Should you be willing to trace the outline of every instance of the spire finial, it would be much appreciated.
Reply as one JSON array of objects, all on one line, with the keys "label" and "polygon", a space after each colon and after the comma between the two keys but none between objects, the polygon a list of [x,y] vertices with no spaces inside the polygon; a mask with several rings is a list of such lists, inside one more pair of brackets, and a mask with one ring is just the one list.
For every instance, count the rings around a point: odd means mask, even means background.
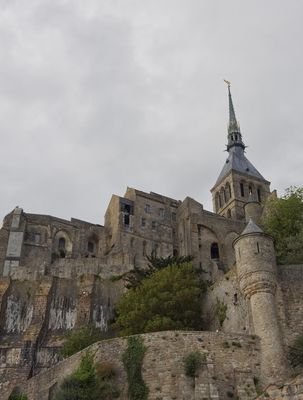
[{"label": "spire finial", "polygon": [[228,141],[227,150],[229,151],[230,149],[235,147],[240,148],[245,149],[245,145],[242,141],[242,136],[240,131],[240,127],[237,121],[234,109],[231,93],[230,89],[231,83],[230,81],[224,79],[224,81],[227,85],[228,86],[229,108],[229,113],[228,134]]}]

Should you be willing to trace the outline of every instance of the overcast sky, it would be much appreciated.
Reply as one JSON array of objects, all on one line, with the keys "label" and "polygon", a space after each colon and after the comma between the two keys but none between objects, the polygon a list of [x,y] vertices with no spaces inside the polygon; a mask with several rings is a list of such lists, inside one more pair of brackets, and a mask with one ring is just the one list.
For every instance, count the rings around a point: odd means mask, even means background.
[{"label": "overcast sky", "polygon": [[303,157],[302,111],[303,85],[302,23],[303,0],[283,0],[204,0],[0,0],[0,172],[0,220],[18,204],[26,212],[49,214],[68,219],[74,217],[102,224],[105,211],[112,194],[124,195],[127,185],[145,191],[153,191],[182,200],[188,195],[203,203],[205,209],[212,210],[210,190],[224,165],[228,113],[227,90],[222,78],[230,79],[235,108],[247,149],[247,157],[280,194],[291,185],[302,185]]}]

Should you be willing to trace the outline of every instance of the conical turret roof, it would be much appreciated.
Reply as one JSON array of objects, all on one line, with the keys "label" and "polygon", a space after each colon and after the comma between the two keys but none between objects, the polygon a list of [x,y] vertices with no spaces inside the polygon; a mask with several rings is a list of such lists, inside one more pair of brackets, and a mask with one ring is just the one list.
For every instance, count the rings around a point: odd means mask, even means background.
[{"label": "conical turret roof", "polygon": [[255,224],[251,218],[250,218],[248,223],[241,235],[243,235],[251,233],[264,233],[262,229],[257,225]]}]

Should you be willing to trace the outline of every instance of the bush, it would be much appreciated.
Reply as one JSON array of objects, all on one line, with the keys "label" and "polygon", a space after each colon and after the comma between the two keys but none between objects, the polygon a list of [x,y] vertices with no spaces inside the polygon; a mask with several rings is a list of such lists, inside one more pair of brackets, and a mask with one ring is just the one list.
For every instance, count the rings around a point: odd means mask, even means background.
[{"label": "bush", "polygon": [[200,352],[196,351],[197,352],[192,352],[186,357],[184,361],[185,363],[185,372],[186,376],[194,378],[197,376],[197,373],[202,364],[205,360],[205,355],[202,355]]},{"label": "bush", "polygon": [[78,369],[71,375],[64,379],[58,391],[55,396],[55,400],[111,400],[119,397],[119,392],[114,381],[116,374],[112,364],[105,363],[96,365],[94,363],[92,353],[87,352],[82,358]]},{"label": "bush", "polygon": [[60,354],[65,358],[70,356],[80,351],[94,343],[99,341],[103,339],[103,335],[99,329],[91,325],[86,327],[76,330],[70,332],[65,335],[66,340],[61,350],[60,349]]},{"label": "bush", "polygon": [[142,377],[142,367],[144,356],[146,349],[141,338],[139,337],[128,337],[128,346],[123,354],[122,359],[125,369],[127,373],[128,385],[128,395],[129,400],[147,400],[148,394],[148,389]]},{"label": "bush", "polygon": [[227,310],[227,305],[223,302],[221,302],[217,297],[216,303],[216,307],[215,311],[219,321],[220,326],[222,326],[226,318]]},{"label": "bush", "polygon": [[303,366],[303,335],[299,335],[293,344],[290,348],[290,356],[291,362],[294,367],[299,366]]},{"label": "bush", "polygon": [[205,291],[206,287],[204,283],[200,280],[198,273],[191,264],[184,264],[182,265],[172,265],[156,272],[150,277],[143,280],[141,285],[135,289],[131,289],[122,297],[117,305],[117,319],[115,325],[116,328],[120,329],[120,335],[128,335],[167,330],[185,329],[190,330],[202,330],[201,310],[202,304],[202,295]]},{"label": "bush", "polygon": [[9,397],[8,400],[28,400],[28,399],[27,395],[13,391]]}]

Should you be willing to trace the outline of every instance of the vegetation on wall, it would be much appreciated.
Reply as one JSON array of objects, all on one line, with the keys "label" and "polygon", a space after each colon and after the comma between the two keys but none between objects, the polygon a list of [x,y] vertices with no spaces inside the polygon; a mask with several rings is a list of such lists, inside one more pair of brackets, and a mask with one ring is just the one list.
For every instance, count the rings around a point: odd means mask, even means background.
[{"label": "vegetation on wall", "polygon": [[291,362],[294,367],[299,366],[303,367],[303,335],[299,335],[301,336],[298,336],[290,348],[290,356]]},{"label": "vegetation on wall", "polygon": [[223,301],[222,303],[217,297],[216,303],[215,312],[218,318],[220,325],[221,326],[222,326],[226,318],[227,310],[227,303],[226,305]]},{"label": "vegetation on wall", "polygon": [[206,359],[204,354],[203,356],[200,352],[196,351],[195,352],[191,352],[184,360],[185,366],[185,372],[186,376],[193,378],[194,378],[198,375],[198,371],[202,364]]},{"label": "vegetation on wall", "polygon": [[135,268],[125,275],[126,286],[128,289],[137,287],[141,284],[143,280],[149,277],[154,273],[159,270],[161,270],[169,266],[174,265],[180,265],[191,262],[194,258],[191,256],[175,256],[161,257],[157,257],[153,254],[150,256],[146,256],[148,263],[147,267],[143,268],[136,266],[133,267]]},{"label": "vegetation on wall", "polygon": [[114,326],[119,329],[120,336],[159,331],[181,329],[194,330],[202,330],[201,310],[202,296],[206,289],[206,285],[201,281],[199,273],[190,263],[178,265],[172,265],[153,273],[150,277],[143,280],[140,286],[125,293],[117,304],[117,319]]},{"label": "vegetation on wall", "polygon": [[27,395],[13,391],[9,397],[8,400],[28,400],[28,399]]},{"label": "vegetation on wall", "polygon": [[128,343],[128,347],[123,354],[122,359],[127,374],[128,386],[128,396],[129,400],[146,400],[148,397],[148,389],[143,379],[142,374],[142,367],[144,356],[146,351],[146,347],[144,346],[142,338],[134,336],[127,339]]},{"label": "vegetation on wall", "polygon": [[277,254],[277,260],[279,264],[298,263],[303,263],[303,187],[291,187],[286,190],[284,197],[278,198],[269,198],[266,203],[261,223],[265,232],[273,237]]},{"label": "vegetation on wall", "polygon": [[97,328],[92,325],[87,326],[70,332],[65,335],[66,340],[64,343],[60,353],[63,357],[68,357],[89,346],[90,345],[103,339],[102,332]]},{"label": "vegetation on wall", "polygon": [[94,365],[93,356],[91,353],[87,352],[82,358],[78,369],[71,375],[64,379],[58,391],[55,395],[54,400],[87,400],[98,399],[111,400],[119,397],[119,392],[117,389],[114,381],[115,377],[115,371],[111,364],[104,364]]}]

